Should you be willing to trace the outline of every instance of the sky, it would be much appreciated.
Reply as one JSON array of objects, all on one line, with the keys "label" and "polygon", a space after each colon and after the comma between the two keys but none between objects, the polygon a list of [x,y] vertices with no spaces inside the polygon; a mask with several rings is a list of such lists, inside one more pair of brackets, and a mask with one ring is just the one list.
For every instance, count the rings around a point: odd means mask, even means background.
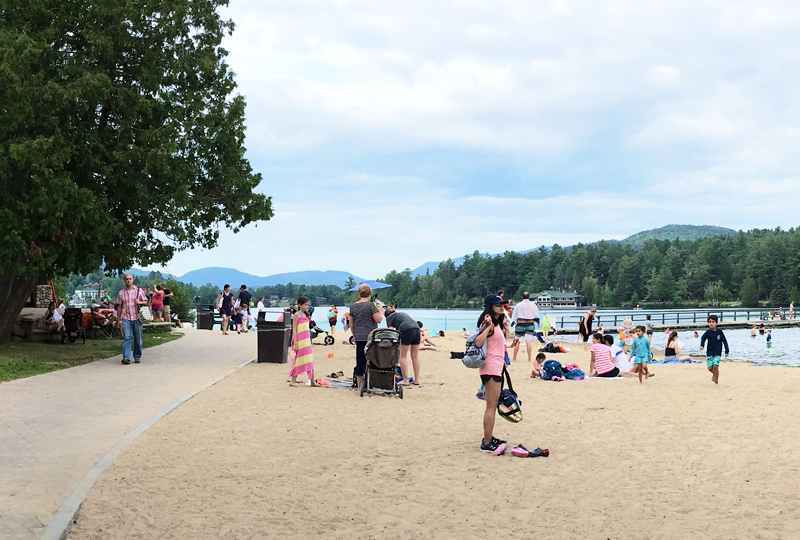
[{"label": "sky", "polygon": [[220,13],[236,23],[236,31],[223,42],[241,94],[246,98],[247,158],[264,179],[257,190],[271,196],[275,217],[234,234],[223,229],[217,249],[180,252],[165,268],[176,275],[207,266],[228,266],[257,275],[306,270],[343,270],[365,278],[380,278],[389,272],[478,251],[491,253],[614,239],[670,224],[718,225],[735,229],[794,227],[800,192],[800,70],[800,3],[789,1],[502,1],[307,1],[234,0]]}]

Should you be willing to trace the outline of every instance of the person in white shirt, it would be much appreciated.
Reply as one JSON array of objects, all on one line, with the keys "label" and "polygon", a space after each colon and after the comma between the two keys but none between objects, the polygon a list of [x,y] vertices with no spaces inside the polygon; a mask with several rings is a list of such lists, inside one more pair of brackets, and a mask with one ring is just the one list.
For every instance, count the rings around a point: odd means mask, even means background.
[{"label": "person in white shirt", "polygon": [[42,318],[43,323],[48,330],[55,333],[64,333],[64,324],[62,315],[56,308],[55,302],[51,301],[48,306],[47,310]]},{"label": "person in white shirt", "polygon": [[626,374],[633,373],[634,367],[635,365],[633,361],[629,359],[624,350],[620,346],[615,343],[612,335],[605,335],[603,338],[603,342],[611,348],[611,357],[613,365],[618,368],[621,374]]},{"label": "person in white shirt", "polygon": [[[532,354],[533,342],[536,338],[536,326],[540,320],[538,306],[530,300],[530,292],[524,291],[522,297],[522,301],[514,306],[511,319],[515,326],[515,336],[520,341],[525,341],[528,359],[528,363],[532,361]],[[514,355],[516,358],[516,349]]]}]

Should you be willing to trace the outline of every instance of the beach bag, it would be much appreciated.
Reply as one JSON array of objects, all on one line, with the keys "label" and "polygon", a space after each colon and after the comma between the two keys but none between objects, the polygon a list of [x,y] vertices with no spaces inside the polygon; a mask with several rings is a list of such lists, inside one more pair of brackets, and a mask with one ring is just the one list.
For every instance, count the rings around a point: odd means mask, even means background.
[{"label": "beach bag", "polygon": [[508,386],[506,389],[501,386],[501,392],[499,398],[497,410],[501,417],[511,422],[516,423],[520,422],[522,419],[521,402],[513,389],[508,371],[504,367],[503,374]]},{"label": "beach bag", "polygon": [[153,317],[150,310],[147,306],[139,306],[138,315],[138,319],[143,323],[153,322]]},{"label": "beach bag", "polygon": [[544,363],[540,373],[541,378],[544,380],[552,380],[553,377],[560,377],[564,376],[561,363],[555,360],[546,360]]},{"label": "beach bag", "polygon": [[475,340],[480,333],[480,329],[479,329],[470,334],[466,341],[465,351],[462,360],[465,366],[469,368],[479,368],[486,364],[486,343],[485,341],[482,347],[476,347]]},{"label": "beach bag", "polygon": [[580,380],[585,379],[585,372],[578,368],[573,368],[569,370],[564,374],[564,378],[571,380]]},{"label": "beach bag", "polygon": [[550,353],[554,353],[561,352],[558,348],[556,344],[552,342],[547,342],[542,349],[545,352]]}]

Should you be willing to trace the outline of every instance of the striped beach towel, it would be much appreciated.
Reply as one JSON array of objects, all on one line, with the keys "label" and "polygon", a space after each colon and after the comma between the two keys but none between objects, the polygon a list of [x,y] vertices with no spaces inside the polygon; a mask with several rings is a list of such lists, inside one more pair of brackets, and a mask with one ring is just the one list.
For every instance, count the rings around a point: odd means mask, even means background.
[{"label": "striped beach towel", "polygon": [[297,334],[294,338],[298,345],[298,349],[292,360],[292,368],[290,372],[290,376],[294,376],[313,371],[314,367],[312,343],[311,342],[308,317],[299,317],[297,327]]}]

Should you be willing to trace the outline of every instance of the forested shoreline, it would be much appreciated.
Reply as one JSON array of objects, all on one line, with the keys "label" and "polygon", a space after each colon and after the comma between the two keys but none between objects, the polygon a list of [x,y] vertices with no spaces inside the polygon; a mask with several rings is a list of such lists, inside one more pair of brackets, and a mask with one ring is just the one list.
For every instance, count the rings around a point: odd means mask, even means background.
[{"label": "forested shoreline", "polygon": [[610,307],[648,302],[662,306],[718,305],[724,302],[739,301],[743,307],[758,307],[761,300],[777,306],[800,301],[798,290],[800,271],[800,230],[794,228],[787,231],[776,228],[750,231],[693,240],[647,240],[640,249],[614,242],[600,242],[588,245],[580,244],[567,248],[554,245],[522,254],[508,251],[501,255],[485,256],[476,251],[456,267],[452,260],[443,261],[433,273],[412,278],[410,270],[392,271],[382,279],[393,286],[381,291],[381,299],[406,307],[435,308],[475,307],[486,293],[504,289],[506,298],[520,299],[523,290],[536,294],[544,290],[576,291],[585,296],[589,304]]},{"label": "forested shoreline", "polygon": [[[457,266],[451,259],[441,262],[435,272],[412,277],[410,269],[389,272],[382,280],[393,287],[380,290],[381,299],[408,308],[479,308],[482,297],[503,288],[506,297],[519,301],[524,290],[536,294],[545,290],[575,291],[585,296],[588,303],[604,307],[649,304],[660,307],[706,305],[718,305],[728,302],[740,303],[744,307],[758,307],[761,301],[777,306],[800,301],[800,229],[783,230],[779,228],[749,231],[692,240],[664,240],[650,239],[637,249],[628,244],[601,241],[595,244],[579,244],[566,248],[555,245],[550,248],[544,246],[524,254],[510,251],[494,256],[483,255],[476,251]],[[316,298],[325,298],[328,303],[343,305],[355,300],[355,294],[347,291],[353,281],[345,286],[290,284],[250,288],[254,298],[276,296],[293,300],[302,294],[316,303]],[[115,294],[123,284],[121,278],[104,276],[99,272],[86,276],[72,275],[57,281],[68,293],[86,283],[102,281],[104,287]],[[179,282],[170,277],[169,284],[185,298],[199,299],[199,303],[212,303],[220,289],[210,284],[199,286]],[[137,284],[153,284],[166,280],[159,272],[151,272],[149,276],[136,278]],[[230,283],[235,290],[242,284]]]}]

